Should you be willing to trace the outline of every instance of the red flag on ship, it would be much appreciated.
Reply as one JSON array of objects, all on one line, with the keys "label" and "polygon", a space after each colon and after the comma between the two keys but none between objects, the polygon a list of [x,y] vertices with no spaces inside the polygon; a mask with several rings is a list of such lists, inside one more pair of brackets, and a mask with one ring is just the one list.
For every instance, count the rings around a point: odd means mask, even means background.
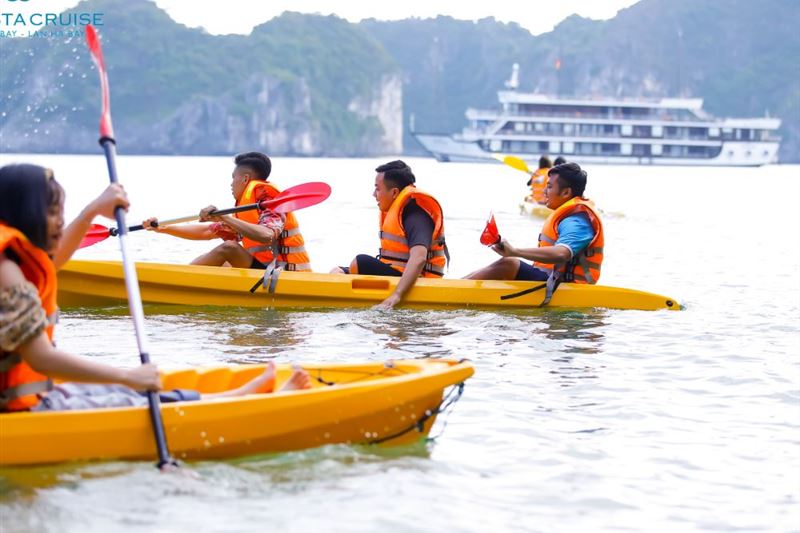
[{"label": "red flag on ship", "polygon": [[501,240],[497,226],[492,212],[490,216],[487,221],[486,226],[482,233],[480,237],[480,242],[487,246],[491,246],[499,243]]},{"label": "red flag on ship", "polygon": [[556,58],[555,63],[555,68],[556,70],[560,70],[561,66],[561,62],[560,58]]}]

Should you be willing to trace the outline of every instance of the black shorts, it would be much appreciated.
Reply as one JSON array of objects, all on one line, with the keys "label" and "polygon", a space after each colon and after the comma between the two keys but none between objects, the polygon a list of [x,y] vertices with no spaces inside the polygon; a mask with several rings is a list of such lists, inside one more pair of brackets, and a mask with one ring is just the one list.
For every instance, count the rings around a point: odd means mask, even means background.
[{"label": "black shorts", "polygon": [[[359,254],[356,259],[358,274],[370,275],[389,276],[398,277],[402,276],[402,272],[396,269],[374,257],[364,254]],[[346,274],[350,274],[350,267],[340,267]]]},{"label": "black shorts", "polygon": [[514,280],[523,281],[546,281],[549,276],[549,272],[537,268],[532,265],[520,260],[518,272]]},{"label": "black shorts", "polygon": [[251,264],[249,268],[252,269],[256,269],[265,270],[267,266],[255,258],[253,258]]}]

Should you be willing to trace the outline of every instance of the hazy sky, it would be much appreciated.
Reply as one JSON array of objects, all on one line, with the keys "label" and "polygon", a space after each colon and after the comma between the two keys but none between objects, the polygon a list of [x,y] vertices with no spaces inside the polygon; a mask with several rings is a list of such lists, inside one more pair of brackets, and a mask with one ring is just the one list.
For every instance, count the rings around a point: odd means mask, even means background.
[{"label": "hazy sky", "polygon": [[[157,5],[166,10],[174,20],[191,27],[201,26],[211,33],[217,34],[232,33],[249,33],[253,27],[270,19],[287,10],[309,13],[334,14],[354,22],[367,18],[389,20],[413,17],[429,18],[441,14],[460,19],[475,20],[491,16],[503,22],[516,22],[536,35],[548,31],[570,14],[576,13],[587,18],[606,19],[613,17],[617,11],[633,4],[638,0],[495,0],[475,2],[463,0],[403,0],[368,2],[319,0],[225,0],[221,2],[204,2],[193,0],[155,0]],[[3,12],[59,12],[75,6],[79,0],[30,0],[26,2],[3,3]]]}]

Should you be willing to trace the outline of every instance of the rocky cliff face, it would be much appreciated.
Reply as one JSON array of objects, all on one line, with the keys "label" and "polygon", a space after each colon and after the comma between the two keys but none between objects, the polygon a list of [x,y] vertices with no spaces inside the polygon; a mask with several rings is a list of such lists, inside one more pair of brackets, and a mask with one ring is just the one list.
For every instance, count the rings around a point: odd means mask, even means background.
[{"label": "rocky cliff face", "polygon": [[398,75],[383,76],[379,85],[373,89],[367,97],[362,96],[352,99],[348,106],[348,110],[354,113],[363,120],[376,119],[379,123],[383,134],[378,138],[364,139],[368,144],[362,147],[367,153],[390,154],[400,154],[403,149],[402,81]]},{"label": "rocky cliff face", "polygon": [[[114,121],[122,153],[208,155],[233,153],[247,149],[258,149],[270,154],[291,156],[352,155],[373,156],[402,153],[402,85],[398,76],[386,76],[367,91],[368,95],[352,99],[347,109],[357,120],[368,125],[367,132],[348,145],[343,145],[341,140],[326,134],[314,110],[312,93],[305,79],[286,81],[263,75],[254,75],[242,86],[217,96],[205,95],[194,97],[173,111],[150,122],[132,123],[123,119]],[[32,120],[27,105],[4,112],[0,130],[0,149],[7,152],[86,152],[94,149],[97,133],[94,128],[70,124],[67,111],[45,114]]]}]

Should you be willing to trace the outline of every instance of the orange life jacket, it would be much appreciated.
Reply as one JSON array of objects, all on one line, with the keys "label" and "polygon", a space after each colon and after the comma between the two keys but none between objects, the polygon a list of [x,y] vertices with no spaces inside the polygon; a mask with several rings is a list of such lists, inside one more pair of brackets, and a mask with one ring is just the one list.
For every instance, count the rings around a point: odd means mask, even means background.
[{"label": "orange life jacket", "polygon": [[[35,246],[17,229],[0,223],[0,253],[4,253],[8,258],[19,262],[19,266],[27,280],[37,288],[41,302],[49,321],[46,332],[52,343],[55,319],[57,312],[56,296],[57,292],[55,267],[46,252]],[[0,352],[0,411],[15,411],[26,410],[36,405],[39,401],[37,394],[52,390],[52,381],[45,376],[34,371],[21,357],[18,353]]]},{"label": "orange life jacket", "polygon": [[[269,265],[272,261],[274,256],[273,252],[276,248],[279,255],[275,266],[287,271],[311,271],[310,260],[304,246],[304,240],[299,228],[297,220],[293,213],[289,212],[285,216],[285,226],[277,242],[272,244],[267,244],[243,237],[241,241],[242,245],[248,252],[265,265]],[[280,192],[275,186],[268,182],[260,180],[251,180],[242,195],[237,201],[236,206],[255,203],[267,196],[271,198],[277,196]],[[259,210],[254,210],[240,212],[235,214],[236,218],[257,225],[259,218]]]},{"label": "orange life jacket", "polygon": [[550,271],[555,267],[561,281],[592,284],[596,284],[599,279],[603,256],[604,236],[602,223],[592,201],[579,197],[573,197],[555,210],[546,220],[539,236],[539,247],[553,246],[558,238],[558,224],[566,217],[580,213],[585,213],[593,227],[595,235],[587,248],[576,254],[568,263],[556,265],[538,262],[533,263],[539,269]]},{"label": "orange life jacket", "polygon": [[539,168],[531,175],[531,196],[534,201],[541,204],[545,202],[545,197],[544,195],[548,179],[548,173],[551,168]]},{"label": "orange life jacket", "polygon": [[431,247],[428,251],[426,262],[421,275],[425,277],[440,277],[444,276],[447,259],[447,253],[444,235],[443,214],[440,204],[435,198],[428,194],[419,190],[412,184],[403,189],[391,205],[388,211],[380,213],[380,252],[378,258],[383,262],[402,272],[405,268],[410,256],[410,251],[402,223],[402,214],[405,207],[412,199],[432,218],[434,225]]}]

